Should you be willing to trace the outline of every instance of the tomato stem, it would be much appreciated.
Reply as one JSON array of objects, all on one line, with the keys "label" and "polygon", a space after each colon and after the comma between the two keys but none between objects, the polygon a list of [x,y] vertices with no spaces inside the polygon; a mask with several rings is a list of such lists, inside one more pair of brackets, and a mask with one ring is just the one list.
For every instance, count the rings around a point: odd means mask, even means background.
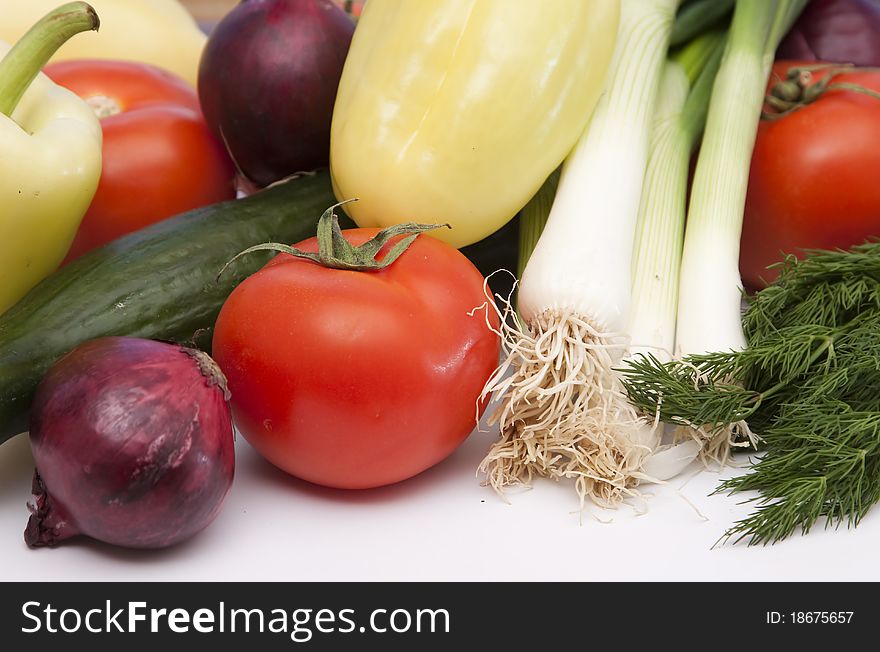
[{"label": "tomato stem", "polygon": [[[349,199],[331,206],[322,214],[317,226],[318,253],[306,252],[291,246],[279,243],[266,243],[250,247],[233,257],[218,274],[218,279],[229,266],[240,257],[256,251],[267,250],[283,253],[310,260],[329,268],[356,271],[378,271],[391,265],[403,254],[421,233],[439,228],[453,228],[448,224],[419,224],[411,222],[397,224],[379,231],[373,238],[359,246],[353,246],[344,237],[334,210],[338,207],[357,199]],[[401,236],[405,236],[395,243],[381,259],[376,258],[382,248],[393,239]]]},{"label": "tomato stem", "polygon": [[97,118],[100,120],[116,115],[122,112],[122,108],[118,101],[105,95],[94,95],[85,99],[86,103],[92,108]]},{"label": "tomato stem", "polygon": [[[766,120],[778,119],[814,102],[830,90],[844,90],[858,93],[880,100],[880,93],[851,82],[832,82],[836,76],[843,73],[873,70],[868,68],[857,68],[849,64],[819,64],[808,66],[801,66],[789,68],[784,79],[779,80],[771,89],[769,94],[765,97],[765,102],[773,111],[762,112],[762,118]],[[814,71],[827,71],[827,75],[817,82],[812,81]]]}]

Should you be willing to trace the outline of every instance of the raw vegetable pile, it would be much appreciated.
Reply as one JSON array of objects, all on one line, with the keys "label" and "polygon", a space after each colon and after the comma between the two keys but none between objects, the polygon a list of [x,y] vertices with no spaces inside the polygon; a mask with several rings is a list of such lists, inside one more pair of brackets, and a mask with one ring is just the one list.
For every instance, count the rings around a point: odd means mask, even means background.
[{"label": "raw vegetable pile", "polygon": [[54,546],[77,534],[128,547],[160,549],[194,536],[217,516],[234,479],[234,432],[285,473],[325,486],[357,491],[406,480],[445,459],[467,438],[486,409],[496,437],[478,470],[496,492],[545,477],[572,483],[582,507],[615,508],[642,498],[645,483],[667,481],[692,465],[745,465],[718,493],[746,493],[755,510],[725,533],[732,540],[767,545],[820,524],[856,526],[880,497],[880,187],[869,172],[880,167],[880,81],[875,66],[880,4],[871,0],[549,0],[511,5],[504,0],[367,0],[246,0],[204,34],[178,1],[0,2],[4,12],[0,48],[0,121],[3,275],[0,284],[0,442],[28,430],[36,467],[25,541],[31,547]]}]

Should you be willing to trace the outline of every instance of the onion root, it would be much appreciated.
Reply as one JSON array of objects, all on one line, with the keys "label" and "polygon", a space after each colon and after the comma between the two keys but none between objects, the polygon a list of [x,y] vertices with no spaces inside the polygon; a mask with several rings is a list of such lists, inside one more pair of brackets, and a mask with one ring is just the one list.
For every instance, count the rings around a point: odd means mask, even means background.
[{"label": "onion root", "polygon": [[545,311],[524,327],[514,315],[510,303],[501,301],[506,306],[501,322],[501,336],[506,356],[484,388],[484,396],[494,393],[501,402],[489,419],[490,424],[500,424],[501,438],[491,448],[478,469],[487,475],[487,483],[502,496],[506,486],[517,484],[529,485],[535,476],[574,479],[582,508],[588,498],[601,507],[614,507],[629,497],[641,497],[636,488],[640,481],[648,479],[643,470],[644,463],[655,447],[655,431],[628,401],[615,368],[626,349],[625,338],[600,331],[587,320],[571,312]]}]

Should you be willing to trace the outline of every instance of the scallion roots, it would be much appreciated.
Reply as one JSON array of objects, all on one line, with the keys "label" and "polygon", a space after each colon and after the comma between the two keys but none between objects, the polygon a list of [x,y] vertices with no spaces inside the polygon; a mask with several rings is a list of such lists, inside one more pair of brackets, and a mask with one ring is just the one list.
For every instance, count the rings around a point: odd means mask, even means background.
[{"label": "scallion roots", "polygon": [[587,319],[571,312],[545,311],[525,326],[517,319],[508,303],[502,317],[501,336],[506,357],[484,388],[484,396],[493,393],[501,403],[488,422],[500,425],[501,437],[492,447],[480,466],[490,486],[501,494],[510,485],[529,484],[535,476],[573,479],[583,507],[588,498],[601,507],[615,507],[628,497],[638,497],[637,484],[648,477],[643,473],[643,464],[656,446],[656,433],[628,401],[615,368],[626,349],[625,337],[601,331]]},{"label": "scallion roots", "polygon": [[750,428],[745,420],[718,427],[712,427],[705,425],[689,425],[674,429],[674,441],[678,442],[690,439],[697,442],[700,446],[698,457],[706,468],[714,467],[723,468],[731,464],[732,454],[737,448],[747,448],[756,449],[760,438]]}]

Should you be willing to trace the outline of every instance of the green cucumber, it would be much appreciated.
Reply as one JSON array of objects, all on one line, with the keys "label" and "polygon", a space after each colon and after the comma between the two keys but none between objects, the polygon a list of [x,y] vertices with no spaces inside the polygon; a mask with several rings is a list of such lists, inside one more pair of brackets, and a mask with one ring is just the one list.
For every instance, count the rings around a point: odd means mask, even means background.
[{"label": "green cucumber", "polygon": [[[293,179],[244,199],[229,201],[194,210],[158,223],[91,252],[56,271],[0,317],[0,443],[27,429],[27,419],[34,390],[51,365],[79,343],[101,336],[124,335],[189,343],[209,347],[210,333],[223,302],[239,282],[262,267],[273,253],[259,252],[238,258],[218,280],[218,272],[235,254],[252,245],[272,241],[292,244],[314,235],[318,218],[335,201],[328,173],[323,171]],[[343,227],[352,226],[341,216]]]}]

